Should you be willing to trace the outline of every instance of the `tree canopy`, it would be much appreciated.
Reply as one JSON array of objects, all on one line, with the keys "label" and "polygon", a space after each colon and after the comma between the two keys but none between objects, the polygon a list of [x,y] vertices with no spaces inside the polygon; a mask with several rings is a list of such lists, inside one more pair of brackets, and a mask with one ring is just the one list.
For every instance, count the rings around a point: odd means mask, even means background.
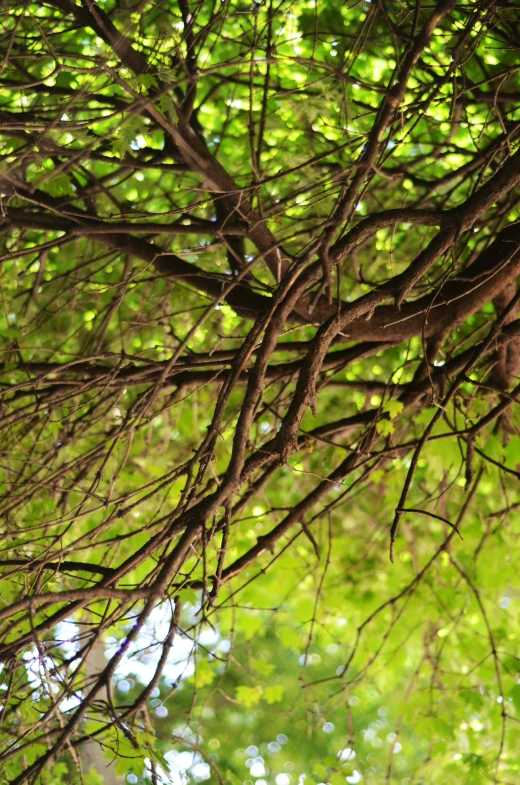
[{"label": "tree canopy", "polygon": [[24,0],[2,4],[0,96],[1,490],[0,766],[2,783],[56,785],[214,782],[229,785],[517,784],[520,774],[519,536],[520,532],[520,325],[516,279],[520,272],[520,12],[516,0],[116,0]]}]

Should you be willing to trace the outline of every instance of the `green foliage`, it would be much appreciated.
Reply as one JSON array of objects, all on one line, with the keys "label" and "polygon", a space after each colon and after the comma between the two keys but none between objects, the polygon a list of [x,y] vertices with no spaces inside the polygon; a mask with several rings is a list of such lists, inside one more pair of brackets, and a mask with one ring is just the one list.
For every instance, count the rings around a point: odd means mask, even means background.
[{"label": "green foliage", "polygon": [[[97,785],[112,776],[136,785],[203,781],[265,785],[454,785],[518,782],[520,737],[519,503],[520,435],[516,309],[501,317],[516,289],[519,203],[518,9],[511,3],[314,2],[71,2],[7,5],[1,20],[5,59],[0,79],[1,295],[0,514],[3,520],[0,780],[13,785]],[[418,262],[453,229],[453,238],[424,271]],[[491,287],[507,264],[513,270],[500,291]],[[286,313],[281,311],[301,281],[307,281]],[[479,212],[476,207],[494,177],[491,196]],[[99,750],[93,764],[85,756],[85,742]],[[420,270],[399,302],[409,271]],[[352,305],[360,312],[337,327]],[[438,11],[431,35],[421,34]]]}]

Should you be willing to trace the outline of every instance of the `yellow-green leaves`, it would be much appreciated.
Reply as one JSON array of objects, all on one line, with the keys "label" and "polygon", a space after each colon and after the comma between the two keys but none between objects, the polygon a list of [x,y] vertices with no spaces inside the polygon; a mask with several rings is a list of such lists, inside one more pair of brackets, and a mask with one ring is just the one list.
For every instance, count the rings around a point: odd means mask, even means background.
[{"label": "yellow-green leaves", "polygon": [[383,408],[383,412],[388,413],[391,420],[396,419],[398,415],[402,412],[403,408],[403,403],[400,401],[394,399],[390,399],[384,403]]},{"label": "yellow-green leaves", "polygon": [[263,694],[263,689],[259,686],[251,687],[244,685],[236,687],[236,699],[247,708],[251,708],[259,703]]},{"label": "yellow-green leaves", "polygon": [[263,698],[267,704],[272,704],[281,702],[284,696],[285,688],[283,684],[274,684],[264,688],[259,685],[252,687],[242,685],[236,688],[236,699],[248,709],[260,703]]},{"label": "yellow-green leaves", "polygon": [[282,701],[284,695],[285,689],[284,685],[279,684],[275,684],[265,688],[263,696],[268,704],[278,703]]},{"label": "yellow-green leaves", "polygon": [[377,422],[376,427],[377,432],[384,436],[389,436],[394,432],[395,428],[393,421],[400,414],[403,409],[403,402],[394,399],[390,399],[383,404],[381,411],[389,417],[384,417]]},{"label": "yellow-green leaves", "polygon": [[205,659],[201,659],[197,664],[196,668],[195,679],[198,686],[203,687],[210,685],[214,680],[217,674],[214,666],[213,666]]},{"label": "yellow-green leaves", "polygon": [[390,420],[386,419],[382,419],[377,422],[376,427],[377,432],[384,436],[388,436],[394,432],[394,424]]}]

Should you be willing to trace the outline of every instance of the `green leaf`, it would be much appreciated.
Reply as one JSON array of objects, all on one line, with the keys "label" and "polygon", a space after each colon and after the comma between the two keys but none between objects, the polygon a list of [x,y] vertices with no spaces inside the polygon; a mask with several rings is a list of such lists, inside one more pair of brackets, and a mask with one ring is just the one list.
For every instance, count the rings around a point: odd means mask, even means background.
[{"label": "green leaf", "polygon": [[389,399],[383,406],[383,411],[389,414],[391,420],[393,420],[402,412],[403,408],[403,402],[392,399]]},{"label": "green leaf", "polygon": [[210,664],[207,660],[200,660],[197,664],[196,668],[195,675],[196,682],[199,687],[203,687],[211,684],[214,680],[216,676],[216,671]]},{"label": "green leaf", "polygon": [[345,785],[346,781],[346,776],[348,772],[344,770],[340,772],[333,772],[327,776],[327,782],[331,785]]},{"label": "green leaf", "polygon": [[377,432],[385,436],[392,434],[395,431],[394,424],[389,420],[385,418],[377,421],[376,428]]},{"label": "green leaf", "polygon": [[42,184],[41,188],[52,196],[54,197],[71,196],[75,194],[75,190],[72,185],[68,176],[64,174],[57,174],[57,175],[46,181]]},{"label": "green leaf", "polygon": [[157,68],[157,72],[161,80],[166,83],[171,84],[175,83],[177,77],[176,76],[175,71],[160,63]]},{"label": "green leaf", "polygon": [[476,711],[480,710],[483,704],[483,700],[481,694],[476,690],[461,690],[460,696],[467,704],[470,708]]},{"label": "green leaf", "polygon": [[158,88],[157,78],[152,74],[147,73],[137,75],[128,80],[131,85],[136,89],[141,88],[146,92],[153,88]]},{"label": "green leaf", "polygon": [[124,158],[131,148],[130,145],[142,128],[142,122],[140,118],[134,117],[126,121],[118,130],[114,138],[112,145],[112,150],[120,159]]},{"label": "green leaf", "polygon": [[159,105],[162,111],[170,120],[173,124],[177,124],[178,118],[177,111],[174,103],[172,99],[168,94],[163,94],[159,99]]},{"label": "green leaf", "polygon": [[239,702],[243,704],[246,708],[250,708],[260,702],[263,692],[262,688],[259,686],[252,687],[241,685],[236,688],[236,697]]},{"label": "green leaf", "polygon": [[272,685],[264,689],[263,696],[268,704],[279,703],[282,699],[285,691],[285,687],[280,684],[275,684],[277,685]]}]

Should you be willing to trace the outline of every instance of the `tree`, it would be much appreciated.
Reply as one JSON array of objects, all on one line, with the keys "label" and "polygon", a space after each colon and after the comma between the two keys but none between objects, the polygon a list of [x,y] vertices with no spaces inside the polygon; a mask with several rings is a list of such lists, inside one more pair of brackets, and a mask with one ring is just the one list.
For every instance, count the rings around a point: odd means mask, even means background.
[{"label": "tree", "polygon": [[520,677],[518,600],[520,297],[519,11],[514,1],[285,1],[32,0],[3,6],[1,95],[2,363],[1,369],[2,659],[2,781],[12,783],[148,782],[295,783],[511,783],[518,780]]}]

